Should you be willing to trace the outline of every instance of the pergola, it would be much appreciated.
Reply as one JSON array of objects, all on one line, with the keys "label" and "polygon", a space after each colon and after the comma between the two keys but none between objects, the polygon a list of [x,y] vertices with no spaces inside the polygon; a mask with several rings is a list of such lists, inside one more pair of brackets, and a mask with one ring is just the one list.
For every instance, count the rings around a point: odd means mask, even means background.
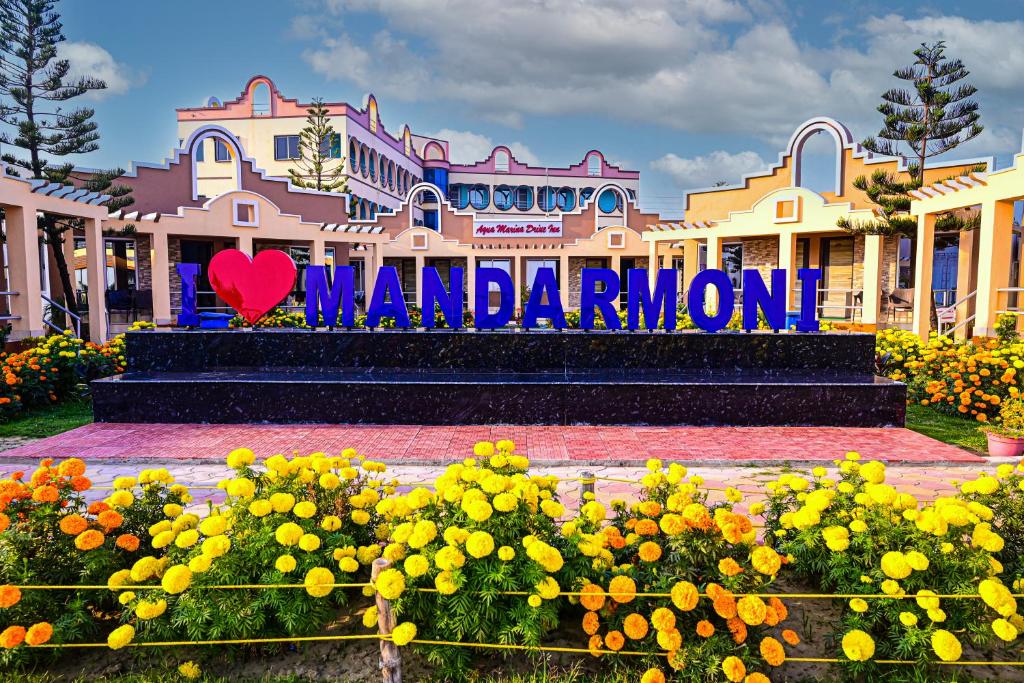
[{"label": "pergola", "polygon": [[[1012,167],[989,173],[973,173],[933,183],[912,192],[911,214],[918,218],[915,278],[916,291],[928,291],[932,278],[936,219],[944,214],[971,209],[980,209],[980,225],[976,232],[961,232],[960,260],[956,309],[958,334],[965,335],[967,325],[973,323],[975,334],[981,336],[994,335],[997,315],[1008,310],[1008,294],[1021,291],[1018,284],[1010,281],[1013,230],[1014,202],[1024,198],[1024,154],[1017,154]],[[917,297],[914,308],[914,331],[923,339],[927,339],[930,332],[931,315],[929,298]],[[969,283],[976,278],[976,288],[971,291]],[[978,253],[975,259],[970,256],[975,248]],[[974,313],[969,315],[972,298]]]},{"label": "pergola", "polygon": [[[0,203],[5,215],[8,277],[7,288],[4,293],[8,297],[12,327],[11,340],[44,335],[46,328],[43,313],[43,292],[41,275],[40,240],[37,217],[40,212],[83,220],[87,257],[89,320],[89,336],[93,341],[102,342],[106,337],[106,320],[104,302],[105,267],[102,222],[109,213],[103,204],[109,196],[70,186],[51,183],[41,180],[27,180],[8,174],[6,166],[0,162]],[[70,230],[66,236],[64,252],[69,262],[73,262],[73,241]]]}]

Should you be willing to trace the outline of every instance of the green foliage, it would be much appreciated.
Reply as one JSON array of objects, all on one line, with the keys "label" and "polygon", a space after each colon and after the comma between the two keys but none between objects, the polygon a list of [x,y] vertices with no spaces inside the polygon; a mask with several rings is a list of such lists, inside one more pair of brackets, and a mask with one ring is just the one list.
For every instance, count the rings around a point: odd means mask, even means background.
[{"label": "green foliage", "polygon": [[295,168],[288,169],[290,179],[293,186],[327,192],[347,193],[347,186],[345,175],[345,157],[332,157],[331,149],[334,144],[342,145],[340,136],[331,124],[329,111],[321,98],[316,98],[307,110],[306,126],[299,133],[299,157],[295,162]]},{"label": "green foliage", "polygon": [[1017,330],[1018,316],[1011,313],[1004,313],[997,317],[995,329],[997,337],[1002,344],[1010,344],[1018,341],[1020,336]]}]

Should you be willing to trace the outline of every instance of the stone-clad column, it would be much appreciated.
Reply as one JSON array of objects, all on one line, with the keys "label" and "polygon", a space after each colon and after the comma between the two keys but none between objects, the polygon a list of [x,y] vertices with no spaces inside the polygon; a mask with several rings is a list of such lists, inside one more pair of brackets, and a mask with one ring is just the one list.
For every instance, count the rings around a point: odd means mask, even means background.
[{"label": "stone-clad column", "polygon": [[40,245],[35,206],[7,206],[5,210],[7,234],[7,251],[9,279],[8,289],[18,294],[8,297],[11,314],[21,318],[12,322],[11,340],[44,335],[41,294]]},{"label": "stone-clad column", "polygon": [[918,224],[916,245],[914,293],[913,330],[922,340],[927,341],[930,329],[931,291],[931,284],[932,280],[935,230],[935,214],[926,214],[918,217]]},{"label": "stone-clad column", "polygon": [[97,218],[86,218],[85,225],[89,312],[88,315],[91,340],[99,345],[107,339],[107,322],[105,306],[106,276],[104,242],[101,221]]},{"label": "stone-clad column", "polygon": [[881,297],[882,260],[884,239],[881,235],[869,234],[865,236],[865,247],[863,281],[861,322],[867,325],[878,325]]},{"label": "stone-clad column", "polygon": [[151,233],[151,240],[153,255],[151,262],[151,280],[153,303],[153,313],[154,323],[158,325],[167,325],[172,323],[170,288],[169,247],[167,234],[162,231]]},{"label": "stone-clad column", "polygon": [[569,268],[569,256],[564,253],[559,256],[559,291],[561,303],[563,310],[569,310],[569,305],[570,275]]}]

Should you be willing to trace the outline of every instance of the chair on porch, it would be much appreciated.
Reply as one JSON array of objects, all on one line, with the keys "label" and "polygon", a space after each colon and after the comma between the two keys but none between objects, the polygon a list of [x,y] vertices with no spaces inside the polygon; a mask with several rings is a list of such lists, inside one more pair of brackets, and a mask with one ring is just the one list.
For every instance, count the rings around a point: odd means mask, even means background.
[{"label": "chair on porch", "polygon": [[104,291],[106,308],[106,312],[108,327],[112,321],[111,319],[114,313],[123,313],[125,317],[125,322],[129,322],[131,316],[133,311],[133,292],[130,290],[114,289]]},{"label": "chair on porch", "polygon": [[914,300],[915,293],[913,288],[896,288],[888,296],[887,311],[890,316],[890,322],[898,323],[903,322],[910,322],[913,320]]},{"label": "chair on porch", "polygon": [[139,320],[143,312],[147,313],[151,321],[153,314],[153,295],[151,289],[141,289],[134,292],[132,311],[132,317],[133,321]]}]

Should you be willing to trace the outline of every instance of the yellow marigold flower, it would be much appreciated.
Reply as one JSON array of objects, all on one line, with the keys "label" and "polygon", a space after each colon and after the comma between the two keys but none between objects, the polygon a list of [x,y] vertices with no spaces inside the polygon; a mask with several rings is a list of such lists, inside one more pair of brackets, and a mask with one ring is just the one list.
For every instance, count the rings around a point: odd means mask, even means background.
[{"label": "yellow marigold flower", "polygon": [[515,551],[512,547],[508,546],[501,546],[498,550],[498,557],[503,561],[507,562],[512,560],[515,556]]},{"label": "yellow marigold flower", "polygon": [[855,598],[850,600],[849,605],[851,609],[855,612],[862,613],[868,611],[868,603],[864,599],[860,598]]},{"label": "yellow marigold flower", "polygon": [[163,506],[163,512],[167,517],[171,518],[175,518],[181,515],[183,511],[182,506],[174,503],[168,503]]},{"label": "yellow marigold flower", "polygon": [[754,569],[760,573],[769,576],[774,576],[780,570],[782,563],[782,558],[775,550],[767,546],[758,546],[751,554],[751,562]]},{"label": "yellow marigold flower", "polygon": [[735,656],[727,656],[722,663],[722,668],[727,680],[733,683],[742,683],[746,674],[746,668],[741,659]]},{"label": "yellow marigold flower", "polygon": [[129,624],[125,624],[115,629],[108,635],[107,642],[109,647],[114,650],[118,650],[126,646],[134,639],[135,633],[134,627]]},{"label": "yellow marigold flower", "polygon": [[112,507],[117,508],[122,508],[131,506],[135,499],[131,491],[126,489],[122,489],[113,492],[105,501]]},{"label": "yellow marigold flower", "polygon": [[275,493],[270,496],[270,502],[274,511],[278,513],[285,513],[291,510],[295,503],[295,497],[289,493]]},{"label": "yellow marigold flower", "polygon": [[[495,448],[494,443],[482,441],[476,443],[474,446],[474,455],[481,458],[490,458],[495,453]],[[476,465],[473,463],[468,466]]]},{"label": "yellow marigold flower", "polygon": [[680,581],[673,586],[671,590],[671,599],[674,605],[682,611],[691,611],[696,607],[699,596],[699,591],[695,585],[687,581]]},{"label": "yellow marigold flower", "polygon": [[384,570],[378,577],[375,583],[376,590],[382,597],[388,600],[395,600],[404,592],[406,584],[404,575],[398,570],[393,568],[389,568]]},{"label": "yellow marigold flower", "polygon": [[682,645],[682,635],[678,629],[674,627],[672,629],[666,630],[661,630],[657,632],[656,639],[658,646],[662,649],[668,652],[672,652],[678,650]]},{"label": "yellow marigold flower", "polygon": [[239,448],[230,452],[227,457],[227,463],[230,468],[237,469],[253,464],[255,460],[255,454],[249,448]]},{"label": "yellow marigold flower", "polygon": [[205,518],[199,525],[199,531],[205,536],[210,537],[222,534],[227,530],[227,518],[222,515],[214,515]]},{"label": "yellow marigold flower", "polygon": [[340,478],[332,472],[326,472],[328,473],[321,474],[318,480],[318,483],[320,487],[326,490],[332,490],[338,488],[340,485]]},{"label": "yellow marigold flower", "polygon": [[660,669],[654,668],[650,668],[642,675],[640,683],[665,683],[666,679],[664,674]]},{"label": "yellow marigold flower", "polygon": [[[314,597],[324,597],[330,594],[333,589],[335,578],[333,574],[330,570],[323,567],[317,567],[308,571],[304,578],[303,582],[307,593]],[[397,571],[395,570],[386,570],[389,571]]]},{"label": "yellow marigold flower", "polygon": [[370,519],[370,514],[366,510],[360,509],[355,509],[350,513],[350,517],[357,525],[363,526],[369,523]]},{"label": "yellow marigold flower", "polygon": [[314,534],[305,533],[299,539],[298,545],[301,549],[307,552],[312,552],[318,549],[321,544],[320,538]]},{"label": "yellow marigold flower", "polygon": [[962,647],[955,635],[943,629],[938,629],[931,634],[931,644],[934,651],[941,660],[947,662],[956,661],[960,659],[962,652]]},{"label": "yellow marigold flower", "polygon": [[325,516],[320,525],[323,530],[330,532],[337,531],[342,525],[341,519],[338,516],[332,515]]},{"label": "yellow marigold flower", "polygon": [[199,540],[199,532],[194,529],[189,529],[184,531],[175,538],[175,545],[179,548],[184,549],[194,546]]},{"label": "yellow marigold flower", "polygon": [[223,535],[219,535],[205,539],[200,547],[203,554],[215,558],[220,557],[227,553],[230,548],[231,542],[229,538]]},{"label": "yellow marigold flower", "polygon": [[581,595],[579,597],[581,605],[588,610],[596,612],[604,606],[605,602],[605,594],[603,588],[599,585],[590,583],[583,586],[580,590]]},{"label": "yellow marigold flower", "polygon": [[304,533],[301,527],[297,524],[293,522],[286,522],[279,525],[275,532],[275,538],[280,545],[285,546],[291,546],[297,544]]},{"label": "yellow marigold flower", "polygon": [[753,596],[746,596],[739,599],[736,604],[736,608],[737,614],[745,624],[752,626],[758,626],[764,623],[767,613],[767,606],[761,598]]},{"label": "yellow marigold flower", "polygon": [[446,546],[440,550],[435,554],[434,561],[437,567],[444,571],[449,571],[460,568],[464,565],[466,558],[457,547],[451,546]]},{"label": "yellow marigold flower", "polygon": [[297,564],[295,558],[289,554],[283,554],[278,557],[275,562],[275,569],[282,573],[288,573],[294,570]]},{"label": "yellow marigold flower", "polygon": [[535,589],[542,599],[547,600],[552,600],[558,597],[560,593],[560,586],[554,578],[549,576],[550,577],[546,577],[535,585]]},{"label": "yellow marigold flower", "polygon": [[340,571],[347,573],[352,573],[358,571],[359,565],[358,561],[354,558],[350,557],[342,557],[338,562]]},{"label": "yellow marigold flower", "polygon": [[142,620],[150,620],[159,617],[166,611],[167,605],[166,600],[160,599],[156,601],[151,601],[143,600],[138,603],[135,608],[135,612],[137,617]]},{"label": "yellow marigold flower", "polygon": [[255,486],[254,482],[246,478],[236,478],[229,482],[226,490],[229,496],[241,498],[249,498],[253,496],[255,492]]},{"label": "yellow marigold flower", "polygon": [[466,551],[473,557],[478,559],[488,556],[493,552],[495,544],[492,536],[488,533],[484,531],[476,531],[471,533],[466,541]]},{"label": "yellow marigold flower", "polygon": [[376,605],[372,605],[366,609],[362,616],[362,622],[365,628],[373,628],[377,626],[378,620],[378,611]]},{"label": "yellow marigold flower", "polygon": [[518,504],[518,499],[512,493],[505,492],[495,496],[492,502],[494,509],[500,512],[509,512],[515,509]]},{"label": "yellow marigold flower", "polygon": [[171,594],[178,594],[184,591],[190,586],[192,578],[192,572],[187,566],[178,564],[171,567],[165,571],[161,580],[161,584],[165,591]]},{"label": "yellow marigold flower", "polygon": [[302,501],[294,505],[292,512],[298,517],[304,519],[310,518],[316,514],[316,506],[313,502],[307,501]]},{"label": "yellow marigold flower", "polygon": [[881,569],[886,576],[893,579],[900,580],[909,576],[912,572],[912,568],[905,558],[904,554],[898,551],[889,551],[884,554],[881,559]]},{"label": "yellow marigold flower", "polygon": [[530,607],[536,608],[540,607],[543,602],[542,598],[536,594],[531,594],[528,598],[527,602]]},{"label": "yellow marigold flower", "polygon": [[843,651],[847,658],[853,661],[865,661],[869,660],[873,657],[875,650],[875,644],[871,636],[859,629],[855,629],[848,632],[844,635],[841,643]]},{"label": "yellow marigold flower", "polygon": [[657,631],[669,631],[675,628],[676,622],[675,614],[668,608],[660,607],[655,609],[651,616],[651,623]]},{"label": "yellow marigold flower", "polygon": [[423,555],[419,554],[415,554],[406,558],[403,565],[405,572],[408,576],[415,578],[426,574],[430,568],[429,560]]},{"label": "yellow marigold flower", "polygon": [[178,666],[178,671],[183,677],[190,680],[198,679],[202,674],[200,666],[193,661],[187,661]]},{"label": "yellow marigold flower", "polygon": [[1002,640],[1008,642],[1015,640],[1018,635],[1018,629],[1012,624],[1004,618],[998,618],[992,622],[992,629],[996,636]]},{"label": "yellow marigold flower", "polygon": [[435,578],[435,587],[441,595],[449,595],[453,594],[459,589],[455,579],[454,574],[450,571],[441,571]]},{"label": "yellow marigold flower", "polygon": [[910,612],[905,611],[900,613],[899,618],[901,623],[905,626],[909,627],[916,626],[918,622],[918,617],[914,614]]}]

